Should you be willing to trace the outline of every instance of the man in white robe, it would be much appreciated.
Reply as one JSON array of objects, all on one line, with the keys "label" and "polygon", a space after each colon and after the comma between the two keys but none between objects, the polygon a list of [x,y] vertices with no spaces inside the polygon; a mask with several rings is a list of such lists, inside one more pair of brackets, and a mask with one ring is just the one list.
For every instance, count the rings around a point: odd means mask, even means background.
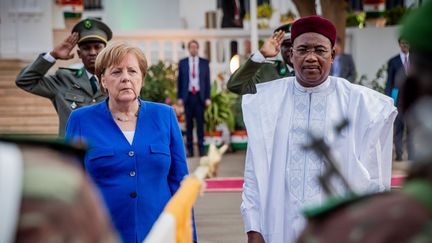
[{"label": "man in white robe", "polygon": [[[310,205],[320,204],[326,196],[318,181],[318,175],[322,174],[325,168],[324,160],[311,151],[307,151],[302,148],[309,140],[307,131],[311,131],[316,135],[324,137],[326,142],[330,144],[339,163],[338,167],[349,183],[358,192],[376,192],[390,189],[393,122],[397,113],[391,99],[370,89],[352,84],[345,79],[328,76],[334,56],[334,44],[336,37],[336,29],[330,21],[317,16],[308,16],[293,23],[291,30],[293,49],[290,55],[295,69],[296,77],[289,77],[257,85],[257,93],[243,96],[243,114],[248,133],[248,146],[244,176],[245,180],[241,210],[249,242],[267,242],[284,243],[293,242],[301,232],[305,224],[305,220],[301,213],[302,209]],[[350,121],[350,125],[337,136],[333,128],[345,118]]]}]

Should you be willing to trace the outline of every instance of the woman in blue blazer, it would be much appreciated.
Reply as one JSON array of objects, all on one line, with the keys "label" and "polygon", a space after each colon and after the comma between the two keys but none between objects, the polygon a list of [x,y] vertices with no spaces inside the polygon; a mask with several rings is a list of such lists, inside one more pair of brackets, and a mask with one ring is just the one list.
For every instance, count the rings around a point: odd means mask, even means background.
[{"label": "woman in blue blazer", "polygon": [[171,107],[161,104],[144,101],[138,98],[147,67],[147,63],[144,55],[140,49],[124,43],[115,43],[104,49],[98,56],[96,62],[96,74],[103,89],[108,95],[107,99],[101,103],[75,110],[70,116],[66,130],[66,138],[73,140],[79,139],[88,145],[88,150],[85,157],[85,168],[100,190],[114,223],[124,242],[131,243],[143,241],[167,203],[179,187],[181,181],[188,173],[183,140],[175,114]]}]

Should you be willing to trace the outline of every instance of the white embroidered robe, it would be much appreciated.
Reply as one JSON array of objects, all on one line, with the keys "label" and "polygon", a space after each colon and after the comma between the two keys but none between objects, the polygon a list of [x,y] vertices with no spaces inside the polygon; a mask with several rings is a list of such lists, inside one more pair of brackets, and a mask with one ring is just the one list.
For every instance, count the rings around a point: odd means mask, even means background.
[{"label": "white embroidered robe", "polygon": [[[338,167],[357,193],[390,190],[392,151],[393,122],[397,113],[391,98],[365,87],[352,84],[345,79],[330,77],[321,85],[311,88],[304,88],[293,77],[289,77],[257,85],[257,94],[245,95],[242,103],[244,119],[248,133],[248,147],[245,167],[243,200],[241,209],[246,231],[256,231],[261,233],[267,243],[284,243],[293,242],[303,229],[305,224],[301,211],[304,207],[320,205],[326,197],[316,177],[324,172],[325,165],[323,159],[312,152],[303,150],[302,146],[309,141],[306,131],[310,130],[316,135],[322,135],[331,146],[339,162]],[[343,130],[339,136],[335,135],[334,127],[344,118],[348,118],[350,122],[349,127]]]}]

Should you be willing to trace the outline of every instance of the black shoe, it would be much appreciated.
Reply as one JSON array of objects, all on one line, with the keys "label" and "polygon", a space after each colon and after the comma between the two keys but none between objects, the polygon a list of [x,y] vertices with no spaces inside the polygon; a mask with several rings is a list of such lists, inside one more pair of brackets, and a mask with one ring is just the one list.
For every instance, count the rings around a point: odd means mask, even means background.
[{"label": "black shoe", "polygon": [[194,157],[193,153],[191,152],[187,152],[186,155],[187,158]]},{"label": "black shoe", "polygon": [[204,150],[200,150],[199,153],[200,158],[201,157],[206,156],[206,152],[205,154]]}]

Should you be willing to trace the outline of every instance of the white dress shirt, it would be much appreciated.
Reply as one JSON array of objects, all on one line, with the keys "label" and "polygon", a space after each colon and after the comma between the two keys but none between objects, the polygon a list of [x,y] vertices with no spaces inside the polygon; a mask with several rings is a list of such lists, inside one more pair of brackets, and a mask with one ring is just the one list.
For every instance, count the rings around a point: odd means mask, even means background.
[{"label": "white dress shirt", "polygon": [[[192,86],[193,88],[194,86],[197,93],[200,89],[199,80],[199,58],[198,56],[192,57],[190,55],[189,60],[189,81],[190,79],[189,86],[189,91],[192,91]],[[195,62],[195,76],[194,78],[192,74],[193,68],[193,62]]]}]

